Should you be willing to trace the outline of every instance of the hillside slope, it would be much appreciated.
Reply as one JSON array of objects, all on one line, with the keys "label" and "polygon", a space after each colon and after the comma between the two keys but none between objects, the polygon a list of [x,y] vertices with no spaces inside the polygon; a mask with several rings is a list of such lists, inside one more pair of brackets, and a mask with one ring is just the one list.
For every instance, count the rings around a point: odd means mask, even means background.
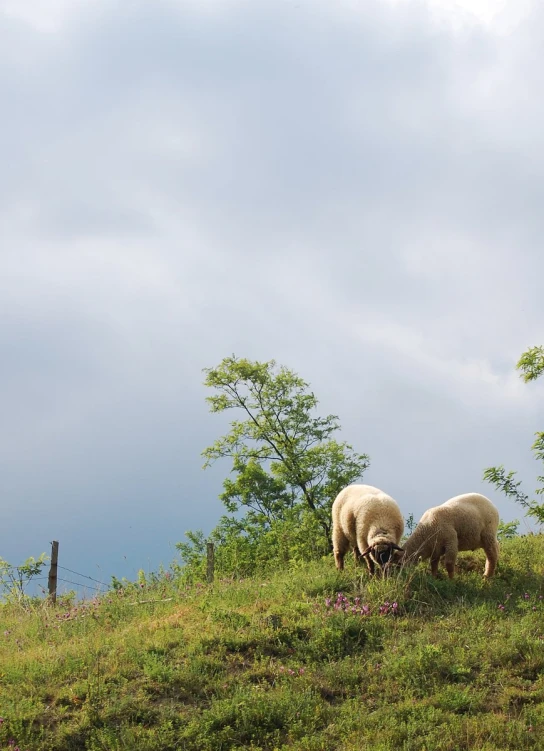
[{"label": "hillside slope", "polygon": [[[142,591],[133,586],[90,603],[55,609],[37,605],[31,614],[4,604],[0,609],[0,749],[13,748],[12,740],[23,751],[53,751],[137,749],[141,751],[221,751],[229,749],[384,750],[542,749],[544,729],[544,535],[515,538],[504,543],[497,577],[489,583],[482,581],[483,555],[460,555],[460,572],[454,581],[431,579],[423,566],[382,581],[369,581],[365,572],[350,565],[342,576],[336,573],[331,558],[263,579],[216,583],[213,587],[181,585],[166,578]],[[132,604],[150,599],[163,601]]]}]

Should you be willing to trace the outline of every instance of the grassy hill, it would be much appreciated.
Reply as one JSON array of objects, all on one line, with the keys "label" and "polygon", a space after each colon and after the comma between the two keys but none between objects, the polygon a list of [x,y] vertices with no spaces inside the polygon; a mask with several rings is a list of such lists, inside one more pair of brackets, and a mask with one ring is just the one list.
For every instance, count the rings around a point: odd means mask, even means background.
[{"label": "grassy hill", "polygon": [[0,749],[71,751],[77,749],[159,751],[220,751],[229,749],[384,750],[543,749],[544,733],[544,535],[515,538],[504,543],[497,577],[489,583],[482,581],[483,556],[478,553],[461,555],[458,578],[433,580],[422,566],[384,581],[369,581],[365,572],[350,565],[343,575],[336,574],[331,558],[278,573],[272,577],[190,586],[164,578],[142,589],[134,585],[82,605],[35,606],[30,613],[7,604],[0,608]]}]

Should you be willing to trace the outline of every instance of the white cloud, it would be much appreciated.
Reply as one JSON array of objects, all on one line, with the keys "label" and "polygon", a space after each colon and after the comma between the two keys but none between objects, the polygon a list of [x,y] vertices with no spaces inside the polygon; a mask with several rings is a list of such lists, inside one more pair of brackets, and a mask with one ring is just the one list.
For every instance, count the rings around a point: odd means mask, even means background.
[{"label": "white cloud", "polygon": [[[19,20],[29,25],[38,31],[44,33],[59,33],[65,25],[75,18],[84,10],[97,5],[96,0],[0,0],[0,12],[7,17]],[[104,0],[99,0],[100,4],[105,5]]]},{"label": "white cloud", "polygon": [[[102,513],[126,514],[132,497],[150,499],[169,536],[172,516],[188,527],[212,525],[221,475],[201,475],[199,452],[222,429],[206,414],[201,370],[231,353],[286,363],[310,381],[327,410],[340,413],[350,441],[373,456],[372,480],[404,498],[416,515],[443,496],[481,485],[481,469],[496,459],[531,473],[529,442],[544,416],[538,389],[524,386],[512,368],[524,347],[539,343],[543,327],[540,187],[543,171],[540,37],[543,15],[527,6],[507,36],[499,23],[514,7],[470,4],[478,18],[462,27],[437,21],[426,4],[402,2],[160,3],[104,4],[44,3],[3,4],[9,22],[1,28],[13,67],[0,80],[7,127],[1,148],[0,344],[5,360],[0,387],[8,395],[2,451],[7,505],[37,492],[35,505],[74,495],[77,513],[86,514],[90,497]],[[469,12],[441,4],[442,18]],[[87,526],[99,535],[101,519]]]},{"label": "white cloud", "polygon": [[[441,23],[450,24],[455,30],[464,30],[468,27],[475,24],[483,26],[486,30],[493,33],[504,34],[510,33],[529,16],[537,4],[534,0],[483,0],[422,0],[422,5],[427,7],[432,17]],[[383,2],[394,5],[406,4],[415,5],[414,0],[383,0]]]}]

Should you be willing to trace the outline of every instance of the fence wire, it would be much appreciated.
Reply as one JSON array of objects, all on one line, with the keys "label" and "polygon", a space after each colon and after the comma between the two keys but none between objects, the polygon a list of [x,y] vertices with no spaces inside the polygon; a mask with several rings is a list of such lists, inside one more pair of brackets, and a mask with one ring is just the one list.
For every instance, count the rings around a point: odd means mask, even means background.
[{"label": "fence wire", "polygon": [[57,568],[68,572],[80,577],[88,579],[102,586],[104,586],[104,582],[97,580],[92,577],[80,573],[57,564]]},{"label": "fence wire", "polygon": [[71,584],[84,588],[91,589],[95,591],[102,591],[100,588],[78,582],[76,582],[58,577],[57,580],[62,582]]},{"label": "fence wire", "polygon": [[[59,565],[57,563],[57,568],[75,575],[79,577],[87,579],[100,585],[100,587],[96,587],[82,582],[77,582],[59,577],[57,577],[57,581],[74,585],[83,588],[91,589],[95,591],[99,591],[107,585],[92,577]],[[33,582],[48,580],[49,576],[37,576],[15,581],[17,584],[24,585]],[[5,565],[2,569],[9,571],[20,571],[25,568],[22,566]]]},{"label": "fence wire", "polygon": [[[97,587],[89,584],[57,577],[56,581],[74,585],[78,587],[90,589],[99,592],[105,587],[107,588],[107,584],[90,576],[81,573],[58,564],[56,568],[67,572],[76,576],[90,581],[101,586]],[[8,564],[0,566],[0,571],[20,571],[25,569],[25,566],[15,566]],[[37,577],[31,577],[23,580],[19,583],[22,585],[26,584],[32,581],[36,582],[46,580],[50,577],[46,576],[39,576]]]}]

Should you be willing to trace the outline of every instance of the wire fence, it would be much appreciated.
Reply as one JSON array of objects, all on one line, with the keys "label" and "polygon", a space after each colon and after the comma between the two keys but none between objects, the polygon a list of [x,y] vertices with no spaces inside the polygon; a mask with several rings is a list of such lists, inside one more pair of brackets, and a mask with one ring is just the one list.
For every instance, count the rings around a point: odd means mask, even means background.
[{"label": "wire fence", "polygon": [[[47,590],[54,603],[57,593],[57,585],[60,581],[64,584],[72,585],[83,590],[91,590],[95,592],[106,592],[113,584],[107,583],[88,575],[58,564],[58,542],[51,542],[52,548],[49,576],[40,575],[34,576],[27,563],[20,566],[14,566],[0,559],[0,602],[2,598],[2,589],[7,592],[17,592],[19,597],[24,594],[24,588],[27,584],[48,581]],[[213,543],[207,543],[207,582],[213,582],[214,576],[214,548]],[[34,569],[38,575],[42,569],[46,564],[43,559],[29,559],[31,562],[30,566],[35,566],[39,564],[39,569]],[[58,576],[58,570],[87,581],[79,581]],[[47,588],[43,585],[38,585],[45,594]],[[22,576],[20,572],[24,572]]]},{"label": "wire fence", "polygon": [[[103,591],[103,588],[107,586],[105,583],[97,582],[102,586],[98,587],[83,582],[79,582],[58,577],[57,576],[57,581],[77,586],[86,589],[90,589],[96,591]],[[32,582],[36,582],[48,580],[49,576],[37,576],[19,580],[20,579],[15,580],[17,584],[22,586]],[[79,576],[96,581],[98,581],[77,572],[72,572]]]},{"label": "wire fence", "polygon": [[[57,580],[66,583],[71,584],[82,587],[82,588],[89,589],[96,591],[102,591],[102,589],[101,588],[90,585],[79,583],[81,582],[76,582],[59,577],[58,578]],[[79,576],[83,576],[85,575],[81,575]],[[86,577],[89,578],[91,577]],[[106,585],[101,585],[104,586]]]},{"label": "wire fence", "polygon": [[17,584],[19,584],[23,585],[31,581],[35,581],[46,580],[49,578],[46,576],[42,576],[40,577],[32,577],[25,579],[21,580],[17,579]]},{"label": "wire fence", "polygon": [[[95,592],[102,592],[108,588],[108,584],[93,577],[75,570],[58,564],[52,553],[51,560],[51,569],[49,576],[39,575],[28,575],[28,564],[17,566],[9,564],[0,560],[0,587],[3,582],[5,589],[13,586],[21,590],[29,584],[47,581],[50,595],[53,589],[56,596],[57,583],[61,582],[65,584],[72,585],[83,590],[91,590]],[[79,581],[58,576],[57,569],[80,579]],[[46,588],[40,583],[39,587],[45,592]],[[33,560],[33,564],[38,564],[39,560]]]},{"label": "wire fence", "polygon": [[104,582],[97,580],[92,577],[80,573],[65,567],[58,565],[58,568],[73,574],[80,577],[88,579],[103,586],[104,586]]}]

